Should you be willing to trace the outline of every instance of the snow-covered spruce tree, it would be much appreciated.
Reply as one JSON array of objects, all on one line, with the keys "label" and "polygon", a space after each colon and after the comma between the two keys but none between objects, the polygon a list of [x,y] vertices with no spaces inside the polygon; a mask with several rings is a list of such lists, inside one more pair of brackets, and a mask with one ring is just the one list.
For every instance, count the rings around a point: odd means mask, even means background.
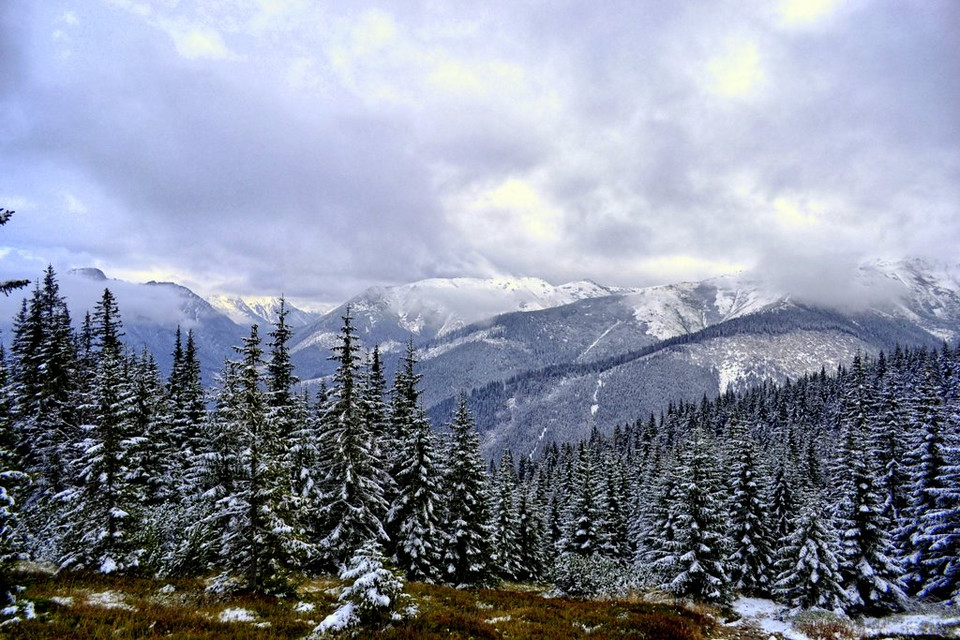
[{"label": "snow-covered spruce tree", "polygon": [[631,557],[629,526],[631,518],[631,493],[626,469],[619,455],[611,453],[606,456],[603,466],[605,470],[604,487],[600,517],[598,552],[605,557],[618,561],[628,561]]},{"label": "snow-covered spruce tree", "polygon": [[18,435],[17,454],[31,482],[23,497],[19,526],[23,531],[29,551],[33,556],[52,560],[58,556],[60,505],[53,497],[68,486],[68,471],[75,452],[72,446],[79,438],[76,407],[79,403],[75,390],[77,358],[76,343],[66,302],[59,292],[59,285],[51,266],[44,273],[42,288],[39,283],[35,286],[29,301],[25,300],[14,322],[11,350],[12,415],[15,430]]},{"label": "snow-covered spruce tree", "polygon": [[675,461],[671,455],[663,459],[663,470],[655,477],[651,477],[648,481],[652,486],[650,490],[650,500],[637,505],[631,529],[634,540],[635,551],[633,561],[635,574],[641,582],[649,586],[658,586],[663,583],[668,575],[672,575],[674,570],[673,563],[672,543],[676,541],[678,534],[674,517],[677,513],[670,508],[675,501],[678,488],[676,476],[672,471]]},{"label": "snow-covered spruce tree", "polygon": [[163,568],[165,558],[172,549],[180,530],[179,521],[181,480],[178,469],[170,462],[175,459],[166,418],[164,385],[153,357],[144,349],[138,357],[128,357],[127,366],[131,389],[127,409],[133,433],[142,439],[140,446],[135,448],[129,478],[134,487],[141,511],[140,537],[145,553],[141,560],[147,568]]},{"label": "snow-covered spruce tree", "polygon": [[766,499],[768,490],[757,443],[749,433],[744,423],[734,420],[728,427],[726,435],[726,467],[729,487],[727,537],[731,544],[726,563],[733,589],[747,595],[763,595],[768,593],[774,561],[773,544],[768,518],[769,506]]},{"label": "snow-covered spruce tree", "polygon": [[467,407],[465,396],[461,393],[453,420],[449,426],[451,434],[448,461],[442,484],[442,492],[446,499],[445,520],[443,524],[444,538],[443,563],[445,571],[443,580],[452,585],[469,588],[491,586],[495,581],[495,568],[492,557],[490,522],[489,485],[484,463],[479,451],[479,440],[473,420]]},{"label": "snow-covered spruce tree", "polygon": [[538,580],[543,577],[546,566],[546,523],[544,511],[546,496],[534,473],[529,475],[518,487],[518,540],[519,552],[518,563],[519,569],[518,580]]},{"label": "snow-covered spruce tree", "polygon": [[219,427],[230,434],[224,443],[235,450],[227,452],[231,465],[225,470],[235,476],[223,480],[211,514],[206,518],[215,536],[204,545],[213,552],[215,562],[223,571],[219,585],[226,585],[229,581],[239,579],[243,590],[255,593],[285,593],[289,588],[289,573],[301,565],[310,548],[303,539],[289,510],[290,501],[288,475],[282,465],[282,442],[278,430],[267,418],[266,398],[260,375],[263,362],[257,325],[253,325],[249,336],[237,350],[241,358],[236,364],[228,364],[224,376],[234,378],[225,384],[229,409],[221,414]]},{"label": "snow-covered spruce tree", "polygon": [[787,461],[782,460],[777,466],[770,492],[769,505],[769,516],[772,541],[783,541],[790,537],[799,521],[800,511],[800,481],[797,474]]},{"label": "snow-covered spruce tree", "polygon": [[852,364],[843,405],[841,444],[835,471],[836,478],[834,519],[840,532],[841,544],[840,565],[842,582],[847,592],[848,610],[852,613],[878,613],[900,610],[906,597],[901,586],[902,570],[889,555],[892,545],[882,513],[882,505],[876,486],[878,474],[870,453],[867,440],[868,436],[866,384],[862,361],[858,353]]},{"label": "snow-covered spruce tree", "polygon": [[19,460],[15,450],[16,440],[10,414],[10,403],[8,397],[8,374],[3,346],[0,343],[0,610],[15,601],[15,588],[12,582],[10,573],[13,563],[23,554],[22,545],[16,530],[17,507],[16,498],[26,484],[27,478],[20,468]]},{"label": "snow-covered spruce tree", "polygon": [[519,562],[519,514],[517,508],[518,480],[512,454],[509,449],[503,452],[493,483],[492,496],[491,542],[493,549],[493,558],[499,578],[510,580],[516,580],[522,572]]},{"label": "snow-covered spruce tree", "polygon": [[921,517],[918,541],[928,550],[923,564],[930,576],[922,590],[918,594],[920,598],[944,600],[954,605],[960,604],[960,447],[954,446],[950,448],[951,458],[949,465],[943,469],[944,489],[938,491],[936,507]]},{"label": "snow-covered spruce tree", "polygon": [[140,500],[149,511],[160,510],[174,502],[179,478],[174,476],[170,463],[173,450],[167,425],[163,421],[165,417],[163,383],[153,356],[144,349],[137,358],[128,358],[128,370],[132,390],[130,412],[133,433],[143,437],[143,445],[137,449],[130,480],[137,485]]},{"label": "snow-covered spruce tree", "polygon": [[195,461],[195,456],[208,448],[204,432],[204,421],[206,416],[205,399],[201,379],[199,358],[192,330],[187,332],[186,345],[182,345],[180,328],[178,326],[173,355],[173,362],[167,386],[167,422],[170,433],[169,438],[172,451],[173,475],[182,479]]},{"label": "snow-covered spruce tree", "polygon": [[664,543],[664,553],[657,566],[665,579],[661,586],[679,596],[710,602],[727,602],[730,597],[730,582],[724,563],[727,544],[724,534],[723,509],[719,499],[722,489],[715,458],[713,441],[700,429],[696,429],[682,446],[673,472],[676,489],[673,500],[667,506],[667,518],[674,523],[673,540]]},{"label": "snow-covered spruce tree", "polygon": [[96,570],[104,573],[137,569],[144,551],[140,534],[142,519],[142,495],[134,481],[145,441],[144,434],[135,432],[136,424],[133,412],[134,390],[120,340],[121,324],[115,298],[106,288],[94,314],[97,370],[90,410],[94,423],[82,426],[84,437],[77,445],[78,453],[72,466],[72,486],[58,495],[64,506],[64,534],[60,563],[63,568]]},{"label": "snow-covered spruce tree", "polygon": [[773,590],[776,599],[798,610],[818,608],[843,614],[847,596],[842,584],[837,556],[838,541],[828,516],[824,513],[819,500],[812,499],[803,509],[797,525],[786,540],[779,556],[779,573],[775,578]]},{"label": "snow-covered spruce tree", "polygon": [[440,494],[440,482],[443,472],[436,442],[426,417],[418,410],[412,423],[406,427],[406,437],[401,443],[397,459],[398,473],[395,477],[396,495],[387,516],[388,526],[392,536],[395,562],[409,579],[430,582],[442,579],[443,569],[441,560],[443,503]]},{"label": "snow-covered spruce tree", "polygon": [[565,552],[589,556],[599,552],[601,539],[601,522],[602,492],[592,451],[582,442],[578,446],[572,493],[565,514]]},{"label": "snow-covered spruce tree", "polygon": [[319,420],[320,456],[319,465],[322,495],[320,507],[317,512],[318,543],[327,568],[342,566],[366,540],[387,541],[387,536],[381,517],[389,508],[384,496],[384,487],[387,483],[383,461],[377,458],[371,435],[366,431],[358,383],[358,343],[348,307],[345,314],[338,344],[331,359],[337,362],[338,366]]},{"label": "snow-covered spruce tree", "polygon": [[871,448],[878,465],[882,472],[878,485],[883,501],[883,516],[896,527],[903,526],[905,517],[908,511],[910,488],[909,470],[904,463],[906,456],[910,422],[911,404],[905,396],[902,382],[897,372],[888,370],[878,382],[879,402],[879,414],[876,420],[872,423]]},{"label": "snow-covered spruce tree", "polygon": [[179,524],[171,548],[163,558],[162,573],[166,575],[194,575],[199,571],[217,569],[220,549],[217,541],[230,520],[220,507],[220,501],[236,493],[242,472],[243,431],[236,427],[240,419],[239,409],[242,386],[239,362],[228,359],[215,379],[216,386],[210,397],[215,406],[201,428],[206,444],[203,449],[193,453],[180,481],[181,499],[171,516]]},{"label": "snow-covered spruce tree", "polygon": [[379,543],[375,541],[367,541],[357,549],[348,563],[339,573],[340,580],[353,581],[343,588],[338,599],[342,604],[308,635],[308,640],[320,638],[329,633],[339,633],[354,630],[353,636],[374,634],[416,613],[416,607],[404,590],[404,580],[389,568]]},{"label": "snow-covered spruce tree", "polygon": [[960,449],[955,417],[943,403],[944,390],[931,363],[925,370],[923,380],[919,386],[917,403],[918,438],[912,454],[914,480],[909,508],[910,519],[906,529],[909,534],[906,561],[908,572],[905,578],[912,590],[921,598],[939,600],[954,598],[960,585],[960,486]]},{"label": "snow-covered spruce tree", "polygon": [[315,423],[308,415],[306,396],[296,394],[294,388],[300,381],[295,375],[288,344],[293,333],[287,322],[289,311],[282,295],[268,344],[269,352],[265,374],[267,420],[277,437],[281,467],[285,470],[285,512],[289,514],[291,526],[297,529],[300,536],[307,539],[310,526],[310,513],[317,505],[318,480],[316,466],[318,458]]},{"label": "snow-covered spruce tree", "polygon": [[[389,471],[389,478],[396,478],[401,471],[400,451],[404,442],[408,440],[409,433],[420,409],[419,386],[422,376],[416,372],[416,351],[411,337],[406,346],[405,354],[398,365],[390,393],[389,424],[386,432],[376,434],[376,441]],[[385,486],[387,503],[391,505],[396,496],[397,486]],[[392,553],[392,548],[389,542],[387,546],[388,555]],[[394,532],[387,529],[392,538]]]}]

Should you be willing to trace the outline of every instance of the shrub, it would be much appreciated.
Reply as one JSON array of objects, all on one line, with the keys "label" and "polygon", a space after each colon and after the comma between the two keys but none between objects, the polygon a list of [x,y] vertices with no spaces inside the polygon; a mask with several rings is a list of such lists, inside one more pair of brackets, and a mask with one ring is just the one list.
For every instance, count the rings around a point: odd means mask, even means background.
[{"label": "shrub", "polygon": [[563,595],[588,598],[595,597],[625,597],[631,586],[631,576],[628,566],[622,562],[598,555],[585,556],[574,553],[565,553],[558,557],[552,570],[552,581],[558,591]]}]

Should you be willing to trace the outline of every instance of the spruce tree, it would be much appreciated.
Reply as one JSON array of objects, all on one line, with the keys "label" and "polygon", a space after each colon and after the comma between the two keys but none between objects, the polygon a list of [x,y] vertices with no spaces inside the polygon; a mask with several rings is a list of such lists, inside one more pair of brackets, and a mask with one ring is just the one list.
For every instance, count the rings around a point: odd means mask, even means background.
[{"label": "spruce tree", "polygon": [[489,487],[484,463],[479,452],[479,440],[473,420],[467,407],[465,395],[460,394],[456,412],[449,428],[451,432],[449,459],[443,481],[443,494],[446,498],[443,563],[445,568],[444,581],[459,587],[482,587],[492,585],[495,579],[495,568],[492,557],[490,523]]},{"label": "spruce tree", "polygon": [[743,423],[735,421],[728,427],[727,438],[728,455],[727,466],[729,477],[728,525],[727,536],[731,544],[727,562],[728,572],[734,589],[747,595],[761,595],[768,592],[774,560],[772,548],[773,544],[768,517],[769,506],[766,502],[767,489],[758,447]]},{"label": "spruce tree", "polygon": [[222,581],[240,578],[244,590],[256,593],[284,593],[290,589],[289,573],[302,565],[311,550],[290,511],[290,490],[287,473],[282,464],[282,447],[284,443],[276,426],[268,420],[266,395],[260,374],[263,364],[258,327],[254,323],[249,336],[238,349],[239,362],[227,366],[224,376],[232,378],[225,386],[226,411],[220,415],[220,428],[227,431],[225,459],[230,465],[222,470],[221,489],[208,520],[219,534],[205,545],[214,551],[216,564],[223,569]]},{"label": "spruce tree", "polygon": [[581,442],[578,451],[573,493],[570,498],[565,520],[565,551],[583,556],[590,556],[600,551],[602,537],[601,524],[602,493],[597,471],[591,450]]},{"label": "spruce tree", "polygon": [[20,468],[20,464],[16,451],[16,438],[13,428],[10,412],[7,365],[3,345],[0,343],[0,604],[3,608],[14,603],[16,598],[16,589],[12,581],[11,570],[14,562],[23,555],[22,542],[17,534],[17,499],[28,479]]},{"label": "spruce tree", "polygon": [[632,557],[629,532],[631,519],[631,492],[627,472],[619,455],[612,453],[607,456],[603,466],[606,472],[603,477],[604,489],[601,494],[602,500],[599,531],[599,553],[606,557],[619,561],[627,561]]},{"label": "spruce tree", "polygon": [[949,599],[960,585],[960,563],[957,559],[960,548],[960,489],[957,482],[960,477],[956,423],[948,422],[948,411],[943,402],[943,383],[938,380],[935,361],[931,360],[925,370],[917,392],[916,413],[918,438],[911,454],[913,483],[908,512],[909,519],[901,535],[908,553],[905,560],[907,572],[905,579],[910,590],[921,597],[940,600]]},{"label": "spruce tree", "polygon": [[319,464],[322,495],[321,505],[317,512],[318,542],[329,566],[342,566],[363,543],[371,540],[385,542],[388,538],[381,519],[388,507],[384,493],[386,482],[383,461],[377,458],[376,449],[365,426],[359,388],[357,337],[348,308],[343,320],[339,343],[335,348],[332,358],[338,365],[322,414],[318,431],[321,443]]},{"label": "spruce tree", "polygon": [[499,577],[510,580],[517,580],[522,573],[522,569],[519,564],[520,547],[519,534],[520,520],[517,506],[518,482],[515,464],[511,452],[508,448],[502,454],[493,484],[492,497],[491,539],[493,550],[493,557]]},{"label": "spruce tree", "polygon": [[668,506],[668,519],[675,523],[674,540],[665,543],[666,554],[660,560],[660,567],[669,569],[663,587],[679,596],[710,602],[726,603],[730,597],[730,582],[724,562],[727,544],[724,535],[723,510],[718,498],[721,490],[712,443],[700,429],[693,432],[681,450],[674,472],[676,485],[675,497]]},{"label": "spruce tree", "polygon": [[57,496],[63,501],[65,534],[60,564],[64,568],[96,570],[105,573],[137,569],[144,551],[139,533],[142,521],[141,498],[135,482],[140,453],[145,441],[144,434],[136,432],[132,412],[134,389],[121,344],[121,323],[115,297],[106,288],[94,314],[98,366],[90,409],[94,422],[84,426],[84,438],[76,444],[79,452],[73,466],[72,486]]},{"label": "spruce tree", "polygon": [[42,283],[35,286],[29,301],[25,300],[14,323],[12,349],[13,360],[12,377],[14,403],[13,415],[19,438],[18,451],[24,470],[33,479],[24,500],[22,524],[31,534],[32,541],[45,548],[33,548],[42,556],[55,555],[56,537],[49,528],[60,516],[60,507],[51,503],[53,496],[68,487],[69,476],[66,470],[71,466],[76,452],[73,445],[81,436],[77,420],[79,399],[76,394],[76,343],[66,302],[59,290],[59,285],[52,267],[48,267],[44,274]]},{"label": "spruce tree", "polygon": [[854,359],[846,389],[842,414],[843,426],[842,440],[835,473],[837,479],[835,517],[841,536],[840,568],[850,611],[857,613],[875,613],[900,610],[905,599],[900,580],[903,571],[890,556],[892,545],[882,514],[882,504],[876,486],[877,473],[867,443],[868,436],[866,383],[862,361],[859,354]]},{"label": "spruce tree", "polygon": [[542,487],[534,474],[529,474],[519,487],[517,508],[518,514],[518,538],[519,554],[518,558],[519,572],[517,578],[521,580],[540,580],[544,574],[546,566],[546,523],[544,510],[546,497]]},{"label": "spruce tree", "polygon": [[796,527],[785,541],[778,564],[780,571],[775,580],[773,591],[778,600],[798,610],[819,608],[842,614],[847,601],[847,595],[842,584],[836,549],[838,545],[836,534],[818,501],[813,501],[804,508]]},{"label": "spruce tree", "polygon": [[395,477],[396,495],[387,516],[388,525],[391,532],[396,565],[412,580],[433,581],[441,579],[443,574],[441,563],[442,543],[440,534],[442,525],[443,505],[440,493],[440,481],[443,473],[436,442],[428,422],[422,412],[418,411],[412,424],[407,426],[405,439],[401,442],[397,464],[399,471]]}]

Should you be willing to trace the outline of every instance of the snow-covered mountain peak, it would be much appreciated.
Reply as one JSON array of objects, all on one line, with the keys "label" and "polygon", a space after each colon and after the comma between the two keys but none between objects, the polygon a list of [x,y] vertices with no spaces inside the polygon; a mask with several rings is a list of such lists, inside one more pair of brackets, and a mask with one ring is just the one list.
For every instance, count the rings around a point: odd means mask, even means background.
[{"label": "snow-covered mountain peak", "polygon": [[557,286],[537,277],[509,277],[479,278],[460,277],[448,279],[434,278],[396,286],[370,288],[349,303],[354,314],[371,317],[385,315],[393,317],[403,329],[422,338],[440,336],[472,323],[505,313],[517,311],[535,311],[563,305],[582,299],[609,295],[618,291],[589,281],[573,282]]},{"label": "snow-covered mountain peak", "polygon": [[[280,298],[271,296],[238,296],[216,295],[209,298],[210,304],[237,324],[243,326],[249,326],[255,323],[264,326],[272,325],[277,319],[280,306]],[[288,324],[294,328],[305,326],[316,320],[321,314],[300,309],[293,305],[287,300],[285,306],[288,312],[287,319]]]}]

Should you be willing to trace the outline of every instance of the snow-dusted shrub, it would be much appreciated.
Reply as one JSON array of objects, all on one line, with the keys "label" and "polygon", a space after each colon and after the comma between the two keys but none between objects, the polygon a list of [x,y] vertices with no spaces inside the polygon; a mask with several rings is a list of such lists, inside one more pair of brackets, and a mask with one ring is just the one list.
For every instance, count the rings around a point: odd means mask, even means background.
[{"label": "snow-dusted shrub", "polygon": [[313,630],[308,639],[320,638],[329,633],[337,633],[361,627],[366,631],[381,629],[416,613],[416,608],[404,590],[404,581],[398,574],[385,566],[385,560],[379,544],[374,541],[369,541],[356,551],[349,565],[340,572],[340,579],[354,581],[342,589],[338,599],[342,604]]},{"label": "snow-dusted shrub", "polygon": [[796,630],[813,640],[846,640],[861,637],[849,619],[833,612],[817,609],[812,609],[801,613],[793,618],[792,625]]},{"label": "snow-dusted shrub", "polygon": [[554,564],[552,572],[552,581],[559,593],[574,597],[617,597],[626,595],[632,585],[630,567],[623,562],[596,554],[587,556],[574,553],[564,553],[558,557]]}]

